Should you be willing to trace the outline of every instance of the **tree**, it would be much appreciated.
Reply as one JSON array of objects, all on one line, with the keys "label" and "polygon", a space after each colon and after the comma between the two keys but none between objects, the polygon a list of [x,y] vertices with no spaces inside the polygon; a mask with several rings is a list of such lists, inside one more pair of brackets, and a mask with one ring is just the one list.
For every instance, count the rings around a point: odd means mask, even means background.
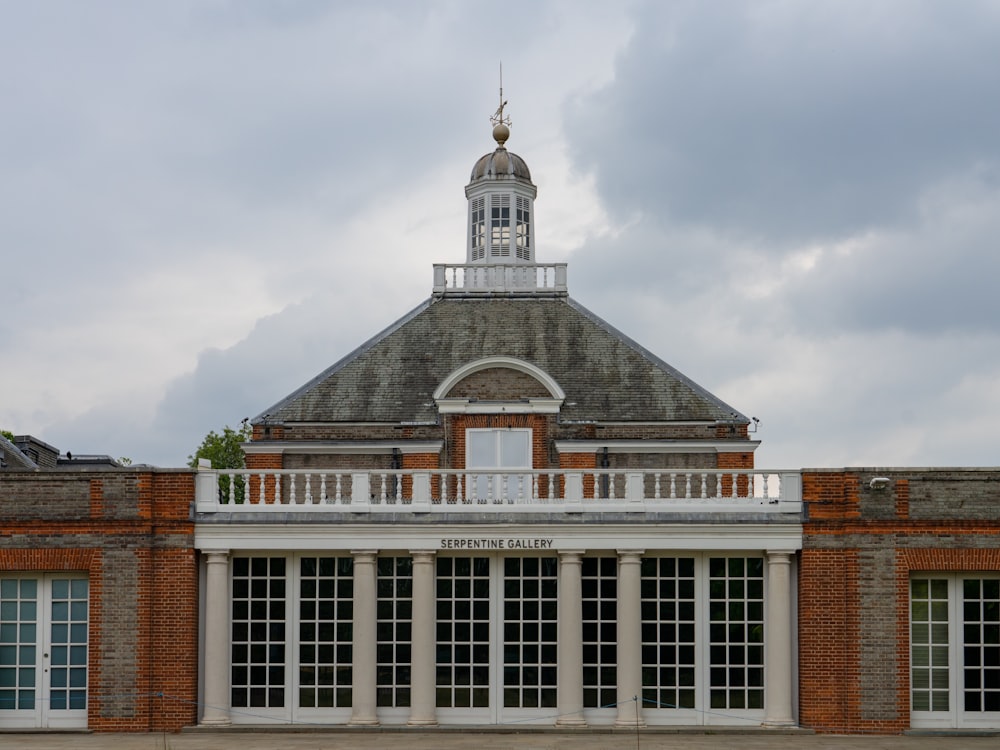
[{"label": "tree", "polygon": [[12,442],[14,441],[15,435],[9,431],[4,429],[0,429],[0,434],[9,441]]},{"label": "tree", "polygon": [[[252,428],[245,418],[237,430],[226,425],[221,434],[213,430],[208,433],[193,455],[188,456],[188,465],[194,468],[198,466],[199,459],[205,458],[212,462],[212,467],[218,469],[245,469],[245,457],[241,445],[252,437]],[[234,495],[237,502],[243,502],[245,482],[243,476],[237,476],[235,480]],[[220,475],[219,480],[220,499],[226,499],[229,495],[229,476]]]},{"label": "tree", "polygon": [[213,430],[208,433],[193,455],[188,456],[188,467],[197,468],[199,459],[205,458],[211,460],[213,468],[245,468],[245,458],[241,444],[249,440],[252,434],[252,429],[247,420],[244,420],[238,430],[226,425],[221,434]]}]

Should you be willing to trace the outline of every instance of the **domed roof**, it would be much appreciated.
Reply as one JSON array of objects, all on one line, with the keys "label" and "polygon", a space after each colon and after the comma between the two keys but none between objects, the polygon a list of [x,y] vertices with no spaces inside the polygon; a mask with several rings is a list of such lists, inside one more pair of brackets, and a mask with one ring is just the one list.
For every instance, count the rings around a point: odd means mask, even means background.
[{"label": "domed roof", "polygon": [[520,156],[508,151],[503,146],[499,146],[494,152],[486,154],[476,161],[471,173],[470,182],[474,182],[484,179],[520,178],[531,182],[531,176],[528,166]]},{"label": "domed roof", "polygon": [[530,183],[531,179],[530,172],[524,160],[517,155],[506,150],[505,144],[510,134],[509,128],[505,122],[497,121],[493,130],[493,136],[498,146],[494,152],[482,156],[474,165],[470,179],[470,183],[484,179],[493,180],[497,179],[516,178],[524,179]]}]

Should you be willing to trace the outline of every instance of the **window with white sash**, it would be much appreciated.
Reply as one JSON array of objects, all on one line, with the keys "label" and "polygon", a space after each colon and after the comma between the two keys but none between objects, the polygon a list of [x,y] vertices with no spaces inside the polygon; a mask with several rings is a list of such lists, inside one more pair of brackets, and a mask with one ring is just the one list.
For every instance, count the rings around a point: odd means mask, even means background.
[{"label": "window with white sash", "polygon": [[[530,499],[532,495],[532,476],[510,471],[531,468],[531,450],[532,430],[528,428],[481,429],[473,428],[466,431],[466,468],[469,473],[468,485],[469,495],[473,494],[479,502],[488,502],[502,498],[507,500]],[[489,469],[503,469],[503,473],[493,473]]]}]

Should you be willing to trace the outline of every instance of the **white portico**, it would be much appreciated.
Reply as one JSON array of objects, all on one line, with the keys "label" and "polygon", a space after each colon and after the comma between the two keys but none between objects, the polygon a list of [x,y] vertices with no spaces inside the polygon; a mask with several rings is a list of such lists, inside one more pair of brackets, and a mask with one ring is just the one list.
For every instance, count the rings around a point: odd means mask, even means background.
[{"label": "white portico", "polygon": [[801,483],[798,473],[754,469],[750,420],[569,297],[566,266],[535,261],[534,187],[525,161],[506,149],[510,126],[501,108],[494,119],[495,149],[475,162],[469,183],[466,263],[435,265],[431,298],[256,418],[245,470],[198,471],[195,544],[203,552],[204,724],[494,725],[515,723],[549,726],[782,725],[794,723],[793,590],[801,538]]}]

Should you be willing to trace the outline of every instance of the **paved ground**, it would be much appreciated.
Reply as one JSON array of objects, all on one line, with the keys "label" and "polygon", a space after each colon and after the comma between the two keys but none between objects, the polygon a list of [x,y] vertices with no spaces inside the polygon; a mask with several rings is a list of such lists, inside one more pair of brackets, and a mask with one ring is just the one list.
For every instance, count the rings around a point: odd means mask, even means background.
[{"label": "paved ground", "polygon": [[429,731],[342,730],[315,732],[218,732],[190,731],[177,734],[0,734],[0,748],[15,750],[373,750],[598,750],[700,750],[728,748],[747,750],[985,750],[1000,748],[1000,736],[852,736],[722,731],[713,734],[703,733],[626,732],[586,733],[567,732],[479,733],[473,730]]}]

